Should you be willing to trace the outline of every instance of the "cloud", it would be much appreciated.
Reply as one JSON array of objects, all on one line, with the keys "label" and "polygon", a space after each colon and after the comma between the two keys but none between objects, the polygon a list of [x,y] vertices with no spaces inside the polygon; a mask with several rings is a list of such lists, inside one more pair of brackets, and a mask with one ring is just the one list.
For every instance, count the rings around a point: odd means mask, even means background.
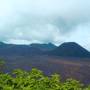
[{"label": "cloud", "polygon": [[86,49],[90,50],[90,34],[89,36],[90,30],[90,0],[67,0],[69,1],[65,0],[2,0],[4,1],[0,1],[0,41],[3,41],[9,43],[24,44],[35,43],[33,42],[42,43],[46,43],[51,42],[57,45],[58,45],[66,41],[74,41],[80,44],[86,48]]},{"label": "cloud", "polygon": [[90,50],[90,23],[84,23],[86,24],[81,24],[77,26],[77,27],[73,29],[73,31],[68,34],[68,39],[67,37],[66,42],[71,41],[71,42],[74,41],[78,43],[82,46],[86,48],[88,50]]}]

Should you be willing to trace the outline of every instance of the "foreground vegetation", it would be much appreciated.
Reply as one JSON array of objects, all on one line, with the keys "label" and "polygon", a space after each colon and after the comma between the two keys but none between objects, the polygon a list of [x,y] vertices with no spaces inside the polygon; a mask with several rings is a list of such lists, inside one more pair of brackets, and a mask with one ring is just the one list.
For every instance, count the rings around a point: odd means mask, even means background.
[{"label": "foreground vegetation", "polygon": [[11,74],[6,74],[0,73],[0,90],[90,90],[90,89],[89,85],[86,89],[81,83],[80,85],[79,81],[71,79],[67,79],[65,82],[61,82],[61,78],[58,74],[54,74],[50,76],[49,77],[44,75],[40,70],[33,68],[31,71],[27,72],[23,70],[18,69],[13,71]]}]

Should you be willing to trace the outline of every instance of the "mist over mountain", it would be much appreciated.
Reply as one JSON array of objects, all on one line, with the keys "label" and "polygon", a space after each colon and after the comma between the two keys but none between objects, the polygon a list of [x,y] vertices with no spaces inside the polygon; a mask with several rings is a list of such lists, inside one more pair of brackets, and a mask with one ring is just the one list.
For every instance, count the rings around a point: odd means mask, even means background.
[{"label": "mist over mountain", "polygon": [[76,42],[78,43],[90,51],[90,0],[68,0],[70,1],[64,0],[0,0],[0,41],[9,43],[14,44],[22,44],[41,43],[49,43],[49,42],[53,43],[57,45],[61,44],[63,42]]},{"label": "mist over mountain", "polygon": [[3,71],[6,73],[10,72],[14,69],[22,69],[29,70],[34,67],[38,68],[43,71],[45,72],[45,74],[49,75],[52,73],[60,73],[60,74],[63,78],[64,81],[66,77],[70,78],[74,78],[81,81],[81,82],[88,83],[90,84],[90,0],[0,0],[0,58],[4,60],[5,60],[6,64]]}]

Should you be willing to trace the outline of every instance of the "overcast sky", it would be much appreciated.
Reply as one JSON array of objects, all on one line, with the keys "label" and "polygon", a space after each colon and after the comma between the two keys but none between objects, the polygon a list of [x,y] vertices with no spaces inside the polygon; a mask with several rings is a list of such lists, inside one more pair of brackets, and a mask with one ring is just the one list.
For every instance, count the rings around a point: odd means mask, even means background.
[{"label": "overcast sky", "polygon": [[83,46],[90,51],[90,0],[0,0],[0,41],[3,41],[8,43],[21,44],[40,43],[47,43],[51,42],[57,45],[58,45],[64,42],[76,42]]}]

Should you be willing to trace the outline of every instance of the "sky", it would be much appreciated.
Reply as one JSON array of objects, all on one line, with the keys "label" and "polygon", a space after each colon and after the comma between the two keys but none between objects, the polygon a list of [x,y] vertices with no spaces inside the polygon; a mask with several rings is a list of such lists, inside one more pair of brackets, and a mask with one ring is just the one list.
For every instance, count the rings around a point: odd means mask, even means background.
[{"label": "sky", "polygon": [[22,44],[41,43],[50,43],[50,42],[56,45],[59,45],[64,42],[75,42],[79,44],[85,48],[90,51],[90,0],[0,0],[0,41],[3,42],[15,44]]}]

